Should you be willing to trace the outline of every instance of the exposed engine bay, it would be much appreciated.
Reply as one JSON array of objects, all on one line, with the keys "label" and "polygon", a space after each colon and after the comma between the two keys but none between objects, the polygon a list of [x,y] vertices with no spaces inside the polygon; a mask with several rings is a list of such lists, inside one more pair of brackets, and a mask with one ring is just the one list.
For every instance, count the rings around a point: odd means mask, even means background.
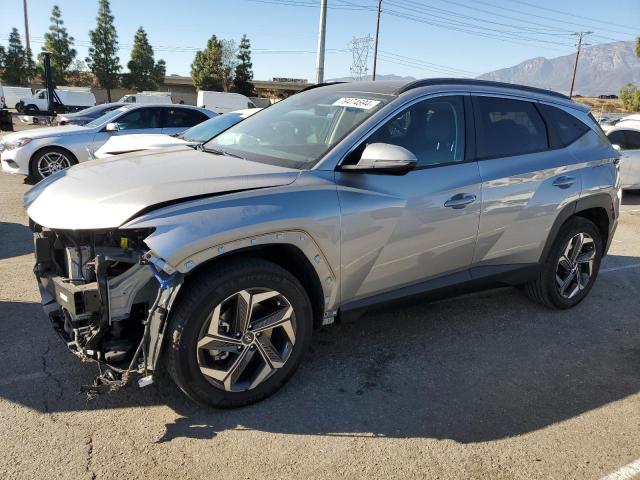
[{"label": "exposed engine bay", "polygon": [[168,310],[182,282],[179,274],[168,275],[160,268],[163,261],[152,256],[143,240],[152,233],[152,229],[139,230],[69,231],[44,229],[32,222],[31,226],[34,233],[36,263],[34,271],[37,276],[44,309],[55,329],[62,337],[70,350],[83,360],[97,362],[100,372],[93,385],[84,388],[90,395],[116,389],[127,384],[133,372],[142,376],[138,383],[143,386],[152,382],[152,376],[159,354]]}]

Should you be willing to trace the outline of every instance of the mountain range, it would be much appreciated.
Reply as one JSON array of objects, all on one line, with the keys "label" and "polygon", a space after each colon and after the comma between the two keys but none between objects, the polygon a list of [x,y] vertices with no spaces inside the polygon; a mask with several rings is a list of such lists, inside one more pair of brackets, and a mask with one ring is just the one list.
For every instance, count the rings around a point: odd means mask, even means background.
[{"label": "mountain range", "polygon": [[[595,96],[603,94],[617,94],[620,88],[630,82],[640,86],[640,59],[635,54],[635,41],[600,44],[583,48],[580,55],[574,90],[575,93],[585,96]],[[542,57],[532,58],[512,67],[493,71],[480,75],[478,79],[522,84],[549,89],[565,93],[569,90],[575,58],[574,54],[549,59]]]}]

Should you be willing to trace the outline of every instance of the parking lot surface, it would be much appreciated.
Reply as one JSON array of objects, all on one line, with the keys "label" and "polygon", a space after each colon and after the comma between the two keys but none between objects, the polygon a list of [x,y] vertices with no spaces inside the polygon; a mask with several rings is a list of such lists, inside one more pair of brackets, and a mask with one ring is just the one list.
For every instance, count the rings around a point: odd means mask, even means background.
[{"label": "parking lot surface", "polygon": [[330,327],[316,332],[311,351],[297,373],[283,390],[260,404],[233,411],[211,411],[194,405],[168,383],[140,389],[136,386],[89,401],[78,389],[96,375],[95,366],[81,364],[68,352],[43,316],[34,279],[31,238],[22,206],[22,194],[29,188],[20,177],[0,176],[0,478],[98,478],[433,478],[598,479],[640,458],[640,195],[626,194],[620,223],[610,252],[591,295],[574,310],[553,312],[530,302],[517,289],[505,288],[433,303],[368,313],[358,322]]}]

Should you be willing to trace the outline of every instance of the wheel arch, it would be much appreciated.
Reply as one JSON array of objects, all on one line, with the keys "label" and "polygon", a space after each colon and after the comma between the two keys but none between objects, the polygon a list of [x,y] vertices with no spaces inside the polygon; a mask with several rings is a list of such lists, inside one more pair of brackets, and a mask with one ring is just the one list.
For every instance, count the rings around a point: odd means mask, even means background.
[{"label": "wheel arch", "polygon": [[541,255],[539,261],[542,263],[547,256],[560,229],[570,218],[577,216],[588,219],[596,225],[601,235],[605,254],[608,249],[613,233],[612,225],[614,225],[616,220],[613,198],[608,194],[604,193],[590,196],[579,199],[565,206],[560,212],[551,228]]},{"label": "wheel arch", "polygon": [[314,327],[320,327],[323,323],[326,302],[324,290],[318,272],[304,252],[296,245],[285,243],[273,243],[240,248],[208,259],[200,263],[187,273],[185,277],[185,284],[196,280],[199,275],[222,264],[248,258],[260,258],[271,262],[283,268],[292,274],[301,284],[309,296],[313,313]]}]

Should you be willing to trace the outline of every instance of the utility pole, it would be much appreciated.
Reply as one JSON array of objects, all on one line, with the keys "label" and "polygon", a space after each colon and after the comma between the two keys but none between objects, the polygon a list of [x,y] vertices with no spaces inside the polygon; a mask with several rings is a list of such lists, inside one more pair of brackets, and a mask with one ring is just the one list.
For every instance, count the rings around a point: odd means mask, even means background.
[{"label": "utility pole", "polygon": [[594,32],[577,32],[573,34],[578,37],[578,41],[576,45],[577,49],[572,78],[569,95],[569,98],[572,98],[575,81],[577,70],[578,62],[582,46],[586,46],[588,44],[583,44],[583,38],[587,35]]},{"label": "utility pole", "polygon": [[[27,0],[23,0],[24,21],[25,27],[25,34],[26,52],[29,57],[28,60],[31,61],[30,37],[29,32],[28,17]],[[31,84],[31,78],[28,78],[28,83]]]},{"label": "utility pole", "polygon": [[319,84],[324,82],[324,68],[325,48],[326,26],[326,22],[327,0],[321,0],[320,17],[318,39],[317,57],[316,72],[316,83]]},{"label": "utility pole", "polygon": [[378,51],[379,33],[380,24],[381,10],[381,6],[382,0],[378,0],[377,17],[377,22],[374,43],[373,66],[372,76],[372,80],[376,81],[377,65],[377,55]]},{"label": "utility pole", "polygon": [[30,51],[30,37],[29,33],[28,16],[27,4],[27,0],[23,0],[24,18],[25,29],[26,47],[27,51]]}]

